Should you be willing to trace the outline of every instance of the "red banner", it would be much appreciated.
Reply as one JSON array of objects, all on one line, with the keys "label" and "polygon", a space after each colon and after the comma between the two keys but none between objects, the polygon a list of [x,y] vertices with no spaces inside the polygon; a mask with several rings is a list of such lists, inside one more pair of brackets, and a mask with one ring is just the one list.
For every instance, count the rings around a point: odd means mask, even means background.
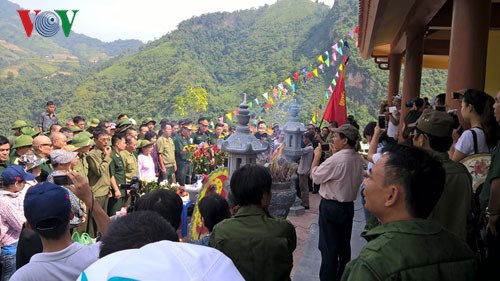
[{"label": "red banner", "polygon": [[328,103],[323,116],[323,119],[329,122],[336,121],[339,126],[347,122],[347,118],[346,97],[345,92],[344,71],[340,71],[340,76],[331,96]]}]

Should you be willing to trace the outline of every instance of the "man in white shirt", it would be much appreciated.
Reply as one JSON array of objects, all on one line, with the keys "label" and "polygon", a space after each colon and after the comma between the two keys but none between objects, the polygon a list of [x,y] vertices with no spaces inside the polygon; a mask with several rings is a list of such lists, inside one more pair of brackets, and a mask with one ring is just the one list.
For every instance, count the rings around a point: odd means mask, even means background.
[{"label": "man in white shirt", "polygon": [[[72,241],[69,229],[69,223],[73,216],[69,195],[65,189],[52,183],[45,182],[28,189],[24,203],[24,211],[27,222],[27,226],[39,234],[43,245],[43,252],[33,256],[28,264],[17,270],[10,280],[14,281],[19,280],[76,280],[82,271],[98,259],[100,243],[84,246]],[[101,233],[105,234],[109,220],[108,216],[93,197],[90,186],[84,177],[75,172],[69,172],[68,177],[74,184],[67,187],[80,199],[84,202],[88,210],[93,216]]]},{"label": "man in white shirt", "polygon": [[[401,102],[401,94],[400,96],[399,94],[394,96],[392,102],[393,102],[393,106],[389,108],[389,112],[385,112],[386,116],[386,120],[388,121],[387,132],[388,137],[390,137],[396,140],[398,139],[398,134],[400,118]],[[390,109],[396,106],[396,110],[392,110]]]}]

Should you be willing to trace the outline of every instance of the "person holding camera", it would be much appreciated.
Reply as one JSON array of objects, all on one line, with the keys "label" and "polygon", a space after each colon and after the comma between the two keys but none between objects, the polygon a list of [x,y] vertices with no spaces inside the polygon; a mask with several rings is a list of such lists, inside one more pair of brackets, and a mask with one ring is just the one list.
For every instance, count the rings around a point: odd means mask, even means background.
[{"label": "person holding camera", "polygon": [[387,127],[387,136],[396,140],[398,139],[398,132],[400,119],[401,101],[401,95],[399,94],[394,96],[392,101],[393,105],[387,109],[389,110],[384,112],[385,116],[385,118],[388,122]]}]

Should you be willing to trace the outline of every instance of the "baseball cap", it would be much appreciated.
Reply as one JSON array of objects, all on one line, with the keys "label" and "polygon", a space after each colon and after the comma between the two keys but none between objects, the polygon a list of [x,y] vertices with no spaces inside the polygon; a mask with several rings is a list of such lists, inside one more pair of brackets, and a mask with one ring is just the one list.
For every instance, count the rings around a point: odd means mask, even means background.
[{"label": "baseball cap", "polygon": [[18,181],[26,181],[33,180],[36,178],[33,174],[25,172],[23,166],[17,165],[13,165],[8,167],[4,170],[0,176],[4,186],[12,185],[13,184]]},{"label": "baseball cap", "polygon": [[332,130],[337,133],[341,133],[347,137],[349,139],[355,141],[359,139],[360,138],[358,129],[350,124],[346,123],[337,128],[333,128]]},{"label": "baseball cap", "polygon": [[209,247],[203,247],[198,245],[168,241],[166,240],[148,244],[138,249],[130,249],[117,252],[107,255],[94,263],[83,272],[77,280],[86,280],[90,281],[101,280],[163,280],[167,276],[175,276],[175,280],[181,281],[200,280],[210,281],[213,280],[244,280],[232,261],[219,250]]},{"label": "baseball cap", "polygon": [[449,114],[441,111],[433,110],[425,110],[420,117],[415,123],[409,125],[409,127],[415,127],[425,133],[438,137],[446,137],[451,136],[454,128],[455,123],[453,117]]},{"label": "baseball cap", "polygon": [[50,154],[51,163],[56,164],[65,164],[69,163],[76,157],[78,153],[76,152],[70,152],[63,149],[55,149],[57,150],[53,150]]},{"label": "baseball cap", "polygon": [[36,185],[27,191],[24,201],[24,214],[27,220],[30,224],[32,228],[41,229],[46,229],[46,227],[40,226],[40,222],[54,219],[61,223],[69,222],[70,218],[71,206],[69,194],[64,188],[53,183],[48,182],[44,182]]}]

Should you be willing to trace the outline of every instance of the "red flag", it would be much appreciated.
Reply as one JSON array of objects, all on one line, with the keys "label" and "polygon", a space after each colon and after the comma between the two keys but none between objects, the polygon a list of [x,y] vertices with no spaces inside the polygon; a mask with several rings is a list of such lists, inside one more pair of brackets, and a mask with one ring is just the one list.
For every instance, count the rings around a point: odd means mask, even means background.
[{"label": "red flag", "polygon": [[347,118],[346,99],[345,90],[344,75],[344,71],[341,71],[339,80],[335,87],[324,112],[323,119],[329,122],[335,120],[339,126],[347,122]]},{"label": "red flag", "polygon": [[292,75],[297,82],[299,80],[299,76],[298,72],[294,72],[296,73],[292,73],[294,74]]}]

